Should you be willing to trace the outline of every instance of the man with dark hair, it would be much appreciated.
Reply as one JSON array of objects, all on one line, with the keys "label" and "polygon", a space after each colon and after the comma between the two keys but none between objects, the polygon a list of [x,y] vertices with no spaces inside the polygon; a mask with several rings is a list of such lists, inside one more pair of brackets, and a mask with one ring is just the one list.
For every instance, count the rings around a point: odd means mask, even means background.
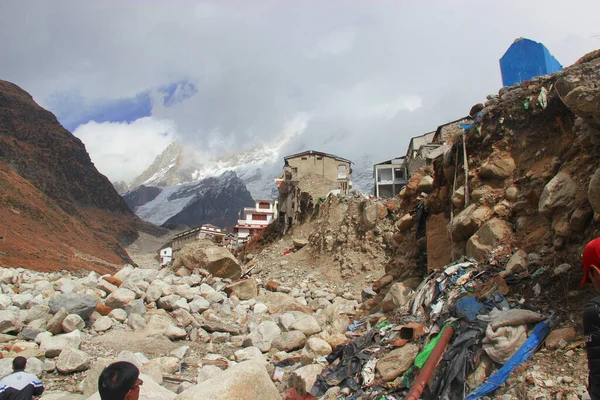
[{"label": "man with dark hair", "polygon": [[133,364],[128,362],[120,361],[111,364],[102,371],[98,381],[98,391],[102,400],[139,400],[140,388],[144,382],[139,377],[139,369]]},{"label": "man with dark hair", "polygon": [[13,373],[0,380],[0,400],[31,400],[35,396],[39,396],[43,393],[44,389],[43,385],[40,379],[35,375],[24,371],[26,366],[27,361],[25,357],[19,356],[13,359]]}]

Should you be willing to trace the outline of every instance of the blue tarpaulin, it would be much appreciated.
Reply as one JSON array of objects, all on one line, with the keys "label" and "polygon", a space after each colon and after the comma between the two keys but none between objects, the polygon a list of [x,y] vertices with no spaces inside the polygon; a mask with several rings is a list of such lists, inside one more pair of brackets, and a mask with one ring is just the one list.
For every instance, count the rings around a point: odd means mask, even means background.
[{"label": "blue tarpaulin", "polygon": [[550,319],[540,323],[536,326],[528,339],[510,359],[482,385],[470,393],[464,400],[476,400],[496,390],[505,382],[512,371],[530,357],[540,345],[548,333],[549,329]]},{"label": "blue tarpaulin", "polygon": [[500,60],[500,64],[503,86],[509,86],[529,80],[534,77],[554,73],[563,70],[562,65],[554,58],[543,44],[527,39],[519,38],[509,48]]}]

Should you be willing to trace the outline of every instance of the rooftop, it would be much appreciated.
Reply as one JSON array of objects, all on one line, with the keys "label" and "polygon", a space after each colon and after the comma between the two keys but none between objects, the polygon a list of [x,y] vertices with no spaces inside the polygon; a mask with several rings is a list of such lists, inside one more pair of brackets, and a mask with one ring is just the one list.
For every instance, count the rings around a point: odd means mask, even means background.
[{"label": "rooftop", "polygon": [[341,157],[328,153],[321,152],[312,150],[302,152],[284,157],[284,160],[286,160],[303,156],[311,155],[315,155],[323,157],[327,157],[335,159],[339,161],[347,162],[351,164],[354,164],[351,161]]}]

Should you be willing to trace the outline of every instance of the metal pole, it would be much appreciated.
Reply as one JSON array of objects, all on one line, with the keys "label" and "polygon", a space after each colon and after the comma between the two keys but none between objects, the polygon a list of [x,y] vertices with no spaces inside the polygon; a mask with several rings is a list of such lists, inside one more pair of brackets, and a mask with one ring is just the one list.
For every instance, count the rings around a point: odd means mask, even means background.
[{"label": "metal pole", "polygon": [[454,332],[454,328],[449,324],[444,330],[438,342],[432,351],[428,359],[416,379],[410,391],[404,400],[418,400],[428,382],[430,377],[437,365],[448,343]]},{"label": "metal pole", "polygon": [[464,200],[465,208],[469,206],[469,194],[468,173],[468,162],[467,158],[466,139],[465,134],[463,129],[462,137],[463,143],[463,153],[464,163],[465,183],[465,187]]}]

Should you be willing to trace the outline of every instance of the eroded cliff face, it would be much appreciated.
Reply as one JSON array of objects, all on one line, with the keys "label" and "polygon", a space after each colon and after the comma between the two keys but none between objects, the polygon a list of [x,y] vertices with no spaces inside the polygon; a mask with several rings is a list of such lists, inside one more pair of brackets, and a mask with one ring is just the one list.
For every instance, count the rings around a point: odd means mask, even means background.
[{"label": "eroded cliff face", "polygon": [[20,266],[37,269],[111,269],[130,261],[129,257],[123,247],[136,239],[140,230],[157,233],[156,228],[142,222],[133,214],[107,178],[96,170],[82,142],[61,126],[54,115],[37,105],[29,94],[12,83],[0,81],[0,178],[2,182],[0,196],[0,212],[2,216],[2,239],[0,243],[0,265],[7,267]]}]

